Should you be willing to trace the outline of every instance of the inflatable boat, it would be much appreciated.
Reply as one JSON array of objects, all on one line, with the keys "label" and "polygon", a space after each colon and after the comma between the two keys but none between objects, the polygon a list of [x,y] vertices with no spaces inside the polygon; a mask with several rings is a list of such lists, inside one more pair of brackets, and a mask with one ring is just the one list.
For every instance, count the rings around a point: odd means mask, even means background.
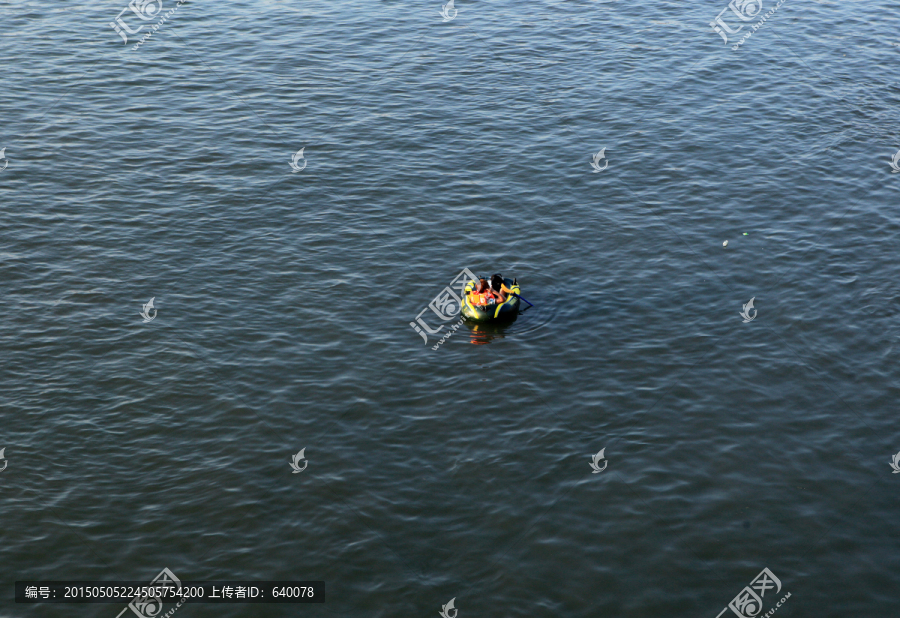
[{"label": "inflatable boat", "polygon": [[464,297],[461,309],[461,315],[467,319],[478,322],[501,321],[514,320],[518,314],[520,303],[519,297],[512,294],[520,294],[520,287],[512,279],[504,278],[504,285],[513,292],[507,295],[507,300],[502,303],[495,303],[484,305],[472,305],[470,292],[472,292],[477,284],[475,281],[468,281],[464,291]]}]

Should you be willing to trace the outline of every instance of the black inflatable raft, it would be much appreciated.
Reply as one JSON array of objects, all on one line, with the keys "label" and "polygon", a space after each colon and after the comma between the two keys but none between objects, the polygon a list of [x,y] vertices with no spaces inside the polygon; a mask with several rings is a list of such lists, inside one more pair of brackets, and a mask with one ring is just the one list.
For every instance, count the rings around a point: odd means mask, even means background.
[{"label": "black inflatable raft", "polygon": [[[520,302],[519,298],[509,293],[505,302],[501,303],[493,303],[485,305],[473,305],[470,300],[470,293],[478,283],[474,281],[469,281],[465,287],[463,303],[461,309],[461,313],[466,319],[478,322],[499,321],[506,321],[513,320],[518,314]],[[520,288],[512,279],[504,278],[504,284],[515,294],[520,294]]]}]

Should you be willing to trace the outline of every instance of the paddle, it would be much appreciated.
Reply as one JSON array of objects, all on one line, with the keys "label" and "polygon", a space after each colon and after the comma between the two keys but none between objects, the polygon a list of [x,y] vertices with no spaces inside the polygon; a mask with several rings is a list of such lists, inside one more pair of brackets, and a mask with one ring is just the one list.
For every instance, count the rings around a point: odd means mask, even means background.
[{"label": "paddle", "polygon": [[534,305],[531,303],[529,301],[518,294],[514,293],[511,293],[512,296],[515,296],[521,300],[529,304],[529,306],[533,307]]}]

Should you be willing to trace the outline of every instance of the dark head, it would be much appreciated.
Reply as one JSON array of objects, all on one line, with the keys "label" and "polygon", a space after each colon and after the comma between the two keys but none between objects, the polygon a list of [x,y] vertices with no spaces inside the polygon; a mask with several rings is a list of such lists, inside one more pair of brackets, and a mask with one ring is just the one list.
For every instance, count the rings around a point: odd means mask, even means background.
[{"label": "dark head", "polygon": [[491,285],[492,289],[499,292],[504,282],[503,277],[499,274],[494,274],[491,278]]},{"label": "dark head", "polygon": [[476,287],[476,292],[478,293],[482,293],[486,292],[488,288],[488,284],[486,280],[484,278],[480,278],[478,283]]}]

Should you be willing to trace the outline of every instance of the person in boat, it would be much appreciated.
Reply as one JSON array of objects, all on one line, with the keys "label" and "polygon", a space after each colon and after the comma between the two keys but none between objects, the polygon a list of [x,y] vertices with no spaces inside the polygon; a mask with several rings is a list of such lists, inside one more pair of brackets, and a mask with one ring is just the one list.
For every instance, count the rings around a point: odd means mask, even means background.
[{"label": "person in boat", "polygon": [[478,284],[473,289],[469,291],[469,300],[472,305],[479,306],[490,304],[491,300],[496,301],[497,298],[487,281],[483,278],[480,278]]},{"label": "person in boat", "polygon": [[491,304],[501,304],[506,302],[508,295],[513,292],[504,283],[501,275],[496,274],[491,277],[490,283],[482,277],[475,288],[469,292],[471,305],[480,306]]},{"label": "person in boat", "polygon": [[500,303],[506,302],[508,294],[513,294],[512,290],[506,286],[501,275],[500,274],[496,274],[491,277],[491,288]]}]

